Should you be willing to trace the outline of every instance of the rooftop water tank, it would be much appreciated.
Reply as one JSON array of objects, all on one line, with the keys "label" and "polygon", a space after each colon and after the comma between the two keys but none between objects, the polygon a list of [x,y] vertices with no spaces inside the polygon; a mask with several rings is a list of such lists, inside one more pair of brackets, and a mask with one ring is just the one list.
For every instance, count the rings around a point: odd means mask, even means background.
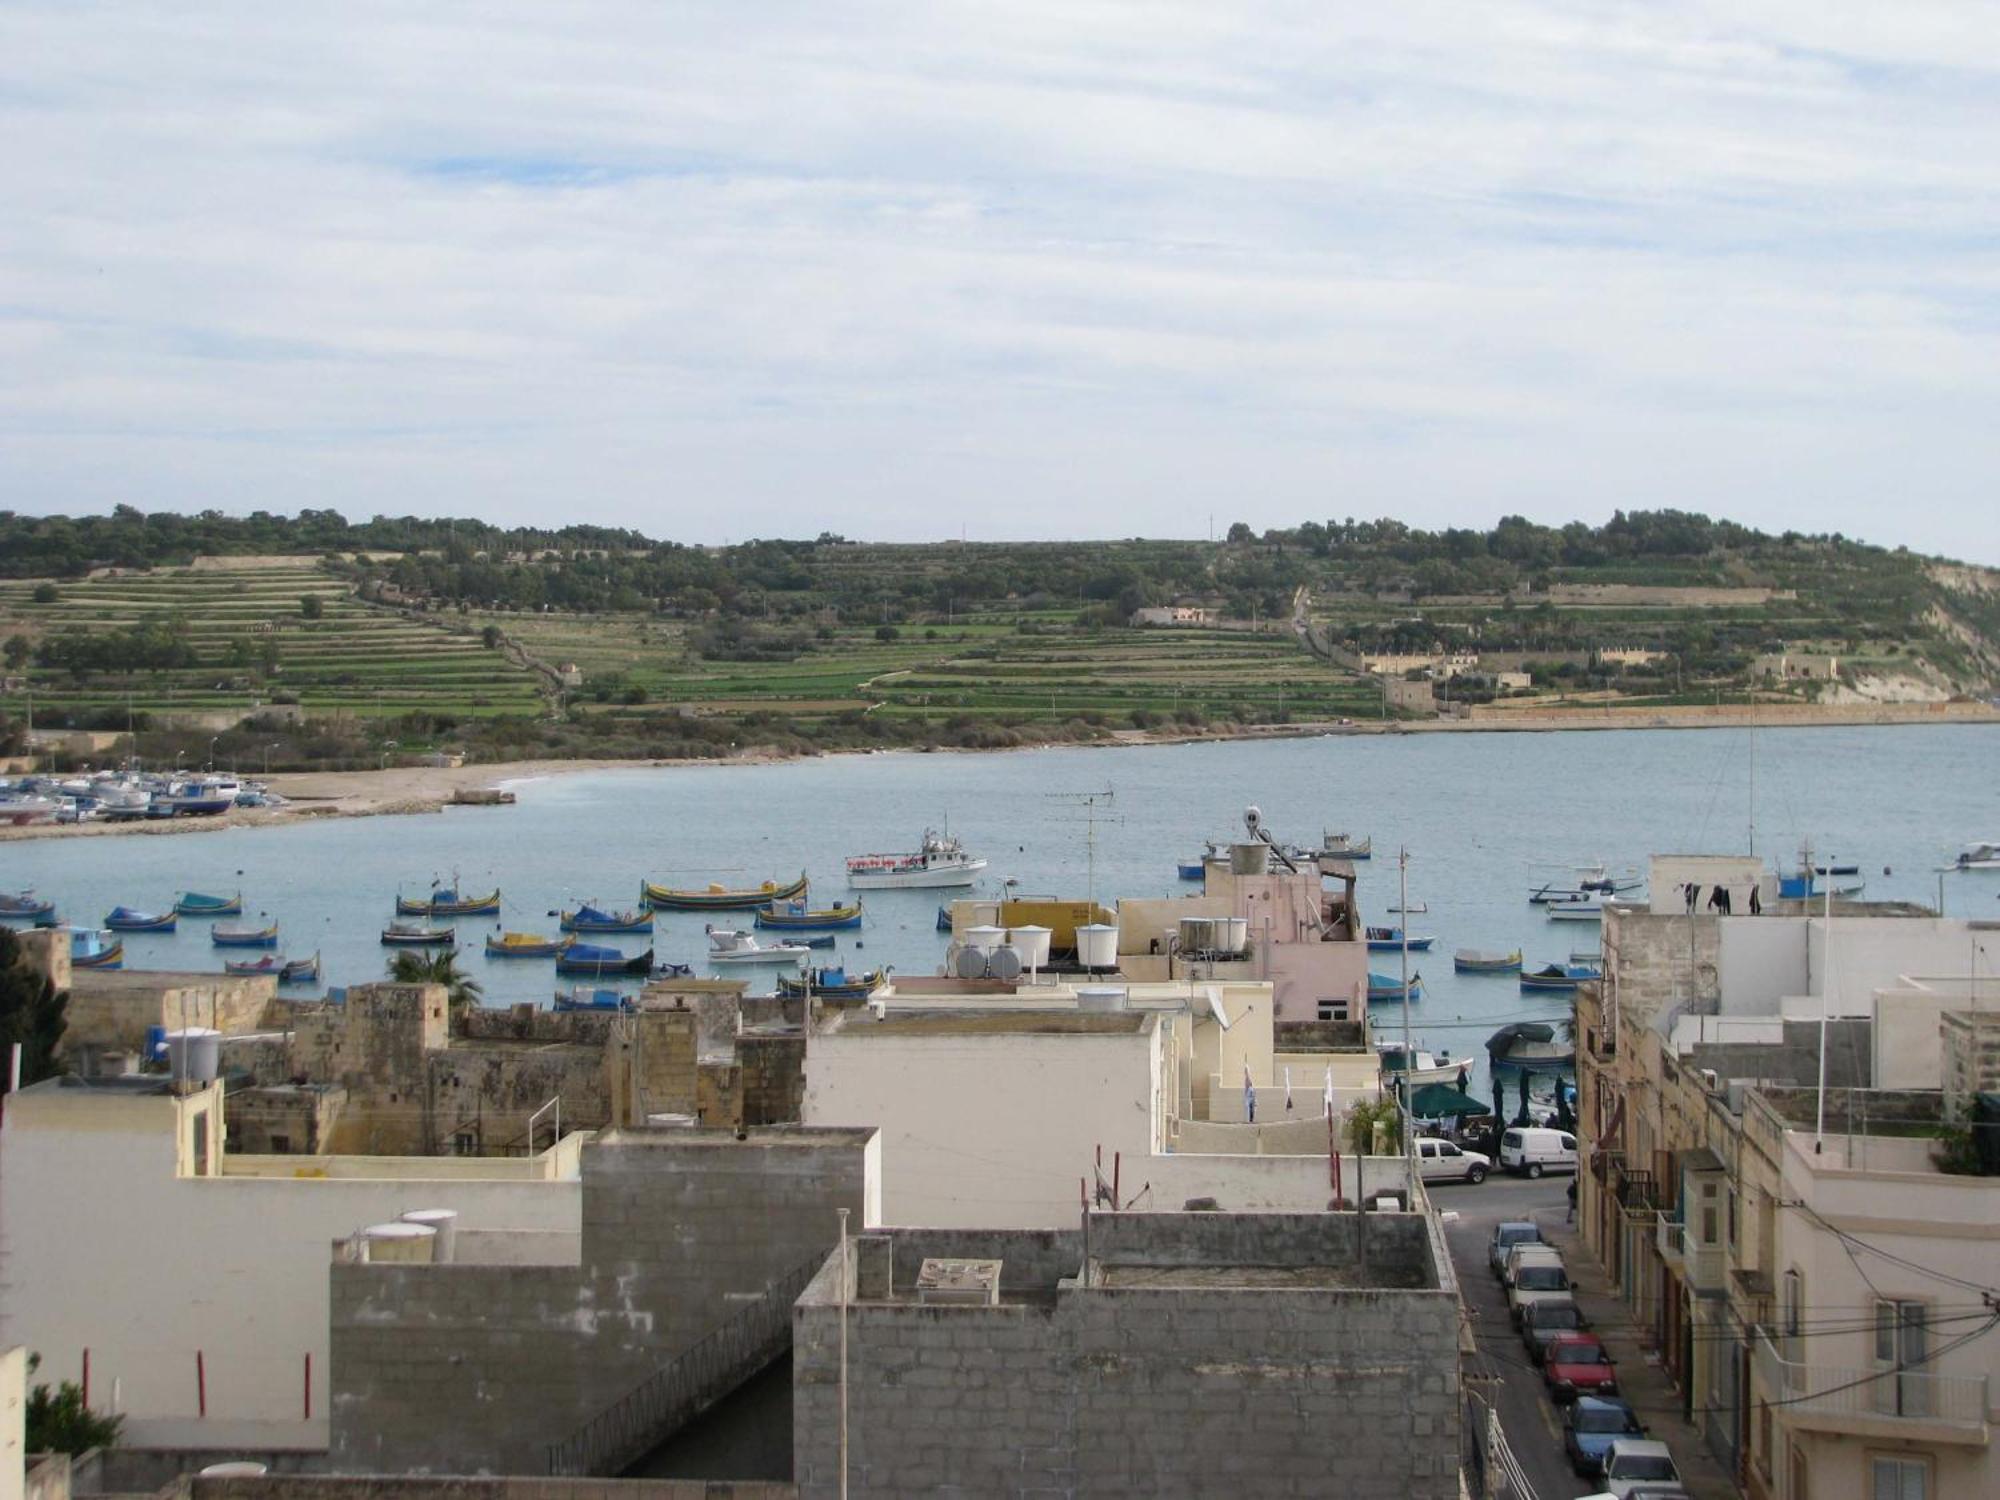
[{"label": "rooftop water tank", "polygon": [[957,978],[969,980],[983,979],[987,975],[991,951],[960,945],[948,958],[951,973]]},{"label": "rooftop water tank", "polygon": [[1017,980],[1025,968],[1017,950],[1012,947],[1001,947],[988,956],[987,976],[992,979],[1007,982]]},{"label": "rooftop water tank", "polygon": [[429,1227],[436,1231],[433,1253],[434,1263],[452,1264],[455,1259],[455,1239],[457,1211],[446,1208],[429,1208],[403,1212],[398,1218],[403,1222]]},{"label": "rooftop water tank", "polygon": [[1077,1007],[1080,1012],[1098,1014],[1125,1011],[1129,1003],[1127,990],[1122,988],[1091,986],[1077,988]]},{"label": "rooftop water tank", "polygon": [[1011,946],[1018,952],[1023,963],[1030,969],[1039,969],[1048,965],[1050,957],[1051,931],[1047,926],[1031,925],[1012,927],[1009,940]]},{"label": "rooftop water tank", "polygon": [[213,1083],[219,1072],[219,1048],[221,1033],[213,1028],[193,1027],[167,1031],[165,1038],[170,1073],[173,1078],[199,1084]]},{"label": "rooftop water tank", "polygon": [[1226,919],[1219,920],[1210,917],[1190,916],[1180,918],[1178,924],[1178,935],[1180,951],[1185,955],[1211,952],[1217,947],[1216,930],[1219,925],[1226,929]]},{"label": "rooftop water tank", "polygon": [[1249,923],[1247,918],[1241,917],[1216,918],[1218,930],[1217,945],[1218,951],[1232,955],[1245,954],[1249,948]]},{"label": "rooftop water tank", "polygon": [[1269,848],[1261,842],[1231,844],[1230,849],[1230,868],[1234,875],[1262,875],[1268,873],[1269,863]]},{"label": "rooftop water tank", "polygon": [[965,929],[964,940],[968,946],[983,953],[989,953],[1003,945],[1006,937],[1006,929],[995,925],[981,924]]},{"label": "rooftop water tank", "polygon": [[431,1226],[398,1221],[370,1226],[360,1234],[368,1263],[398,1264],[403,1263],[428,1264],[434,1261],[437,1230]]},{"label": "rooftop water tank", "polygon": [[1077,926],[1076,933],[1078,960],[1082,967],[1093,970],[1108,970],[1117,968],[1117,951],[1118,929],[1114,924],[1091,923]]}]

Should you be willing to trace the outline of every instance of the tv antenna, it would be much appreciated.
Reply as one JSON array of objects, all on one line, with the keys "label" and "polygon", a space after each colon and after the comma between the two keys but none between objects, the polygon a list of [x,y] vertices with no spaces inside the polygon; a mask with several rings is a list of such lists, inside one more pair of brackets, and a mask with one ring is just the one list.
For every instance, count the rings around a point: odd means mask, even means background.
[{"label": "tv antenna", "polygon": [[1068,804],[1074,813],[1080,814],[1085,824],[1087,867],[1087,903],[1095,909],[1094,884],[1098,824],[1123,824],[1122,816],[1103,811],[1114,803],[1115,792],[1108,787],[1101,791],[1074,793],[1056,793],[1044,794],[1048,799]]}]

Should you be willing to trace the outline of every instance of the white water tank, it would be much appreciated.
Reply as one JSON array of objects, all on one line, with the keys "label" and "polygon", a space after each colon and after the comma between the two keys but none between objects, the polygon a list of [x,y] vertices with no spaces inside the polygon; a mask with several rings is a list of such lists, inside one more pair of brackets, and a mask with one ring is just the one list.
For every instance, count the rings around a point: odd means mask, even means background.
[{"label": "white water tank", "polygon": [[965,928],[964,939],[967,946],[982,953],[990,953],[1001,946],[1006,938],[1006,929],[997,925],[981,924]]},{"label": "white water tank", "polygon": [[1080,1012],[1096,1014],[1121,1012],[1128,1008],[1128,991],[1122,988],[1090,986],[1077,988],[1077,1007]]},{"label": "white water tank", "polygon": [[1185,955],[1212,952],[1218,945],[1216,939],[1217,926],[1226,924],[1226,919],[1215,919],[1207,917],[1192,916],[1180,918],[1178,924],[1179,949]]},{"label": "white water tank", "polygon": [[368,1263],[395,1264],[427,1264],[433,1262],[437,1232],[432,1226],[400,1222],[372,1225],[362,1231],[361,1238]]},{"label": "white water tank", "polygon": [[192,1027],[168,1031],[165,1037],[170,1074],[174,1079],[199,1084],[212,1083],[218,1075],[221,1032],[211,1028]]},{"label": "white water tank", "polygon": [[1233,955],[1247,953],[1249,946],[1249,920],[1243,917],[1216,918],[1218,928],[1223,930],[1218,933],[1217,944],[1218,951]]},{"label": "white water tank", "polygon": [[1114,924],[1091,923],[1079,925],[1076,929],[1077,954],[1080,965],[1087,969],[1116,969],[1118,929]]},{"label": "white water tank", "polygon": [[1031,969],[1041,969],[1049,963],[1051,947],[1051,930],[1045,926],[1028,925],[1011,928],[1009,943],[1019,954],[1024,964]]},{"label": "white water tank", "polygon": [[403,1222],[430,1227],[436,1231],[433,1253],[434,1263],[449,1264],[455,1260],[455,1236],[457,1211],[445,1208],[430,1208],[403,1212],[398,1218]]}]

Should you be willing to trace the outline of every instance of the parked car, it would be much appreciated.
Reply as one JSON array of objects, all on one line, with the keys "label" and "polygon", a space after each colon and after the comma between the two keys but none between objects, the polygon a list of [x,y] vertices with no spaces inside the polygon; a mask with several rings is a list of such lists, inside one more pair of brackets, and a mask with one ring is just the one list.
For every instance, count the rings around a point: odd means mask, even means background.
[{"label": "parked car", "polygon": [[1628,1402],[1615,1397],[1577,1396],[1563,1414],[1564,1451],[1572,1466],[1579,1474],[1594,1475],[1601,1473],[1605,1456],[1612,1442],[1620,1438],[1645,1436],[1647,1431]]},{"label": "parked car", "polygon": [[1520,1328],[1524,1344],[1532,1362],[1539,1366],[1550,1342],[1559,1337],[1584,1331],[1588,1326],[1588,1320],[1570,1296],[1530,1302],[1523,1308]]},{"label": "parked car", "polygon": [[1666,1443],[1642,1438],[1617,1438],[1608,1448],[1604,1460],[1603,1475],[1607,1492],[1619,1500],[1633,1500],[1637,1496],[1656,1495],[1658,1486],[1680,1486],[1681,1478]]},{"label": "parked car", "polygon": [[1500,1163],[1506,1170],[1532,1178],[1540,1178],[1546,1172],[1575,1172],[1577,1164],[1577,1143],[1574,1134],[1550,1127],[1519,1126],[1510,1128],[1503,1133],[1500,1150]]},{"label": "parked car", "polygon": [[1462,1180],[1474,1184],[1482,1182],[1491,1170],[1491,1159],[1480,1153],[1463,1149],[1452,1142],[1437,1138],[1420,1137],[1415,1141],[1420,1176],[1424,1182]]},{"label": "parked car", "polygon": [[1496,1226],[1489,1240],[1489,1268],[1496,1279],[1504,1278],[1508,1253],[1516,1245],[1541,1243],[1538,1226],[1531,1221],[1504,1221]]},{"label": "parked car", "polygon": [[1571,1334],[1551,1342],[1544,1356],[1543,1375],[1552,1399],[1559,1403],[1567,1402],[1582,1394],[1615,1394],[1617,1389],[1616,1371],[1600,1339],[1590,1334]]},{"label": "parked car", "polygon": [[1560,1255],[1550,1247],[1530,1246],[1517,1248],[1510,1256],[1509,1269],[1505,1280],[1510,1320],[1516,1328],[1520,1327],[1525,1308],[1537,1302],[1556,1300],[1572,1301],[1572,1288]]}]

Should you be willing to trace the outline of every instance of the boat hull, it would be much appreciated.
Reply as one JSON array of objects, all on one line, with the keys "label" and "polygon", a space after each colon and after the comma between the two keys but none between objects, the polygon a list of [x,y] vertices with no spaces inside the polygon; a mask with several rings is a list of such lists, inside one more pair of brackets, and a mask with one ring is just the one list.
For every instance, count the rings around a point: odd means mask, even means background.
[{"label": "boat hull", "polygon": [[[1389,1002],[1400,1001],[1404,994],[1404,985],[1398,979],[1371,974],[1368,982],[1367,997],[1370,1002]],[[1408,984],[1408,998],[1413,1002],[1422,999],[1422,982],[1420,974],[1412,974]]]},{"label": "boat hull", "polygon": [[462,899],[450,897],[442,899],[414,899],[398,896],[396,900],[396,915],[435,919],[499,915],[501,903],[501,893],[497,889],[487,896]]},{"label": "boat hull", "polygon": [[794,881],[783,885],[771,884],[755,889],[699,891],[669,888],[643,881],[641,889],[641,906],[655,910],[714,911],[752,910],[801,897],[808,888],[807,878],[803,874]]},{"label": "boat hull", "polygon": [[240,894],[232,897],[210,897],[195,893],[184,893],[175,903],[175,911],[177,915],[193,918],[226,916],[242,916],[244,907]]},{"label": "boat hull", "polygon": [[1400,952],[1406,947],[1411,952],[1428,952],[1434,944],[1435,938],[1431,936],[1409,938],[1406,944],[1403,940],[1376,939],[1372,938],[1367,940],[1367,948],[1372,952]]},{"label": "boat hull", "polygon": [[485,941],[484,948],[487,956],[493,958],[521,958],[538,959],[556,957],[571,945],[565,940],[551,940],[529,943],[509,943],[488,937]]},{"label": "boat hull", "polygon": [[619,955],[615,957],[579,956],[567,951],[557,958],[557,974],[584,977],[628,977],[649,975],[652,969],[653,951],[649,949],[640,955],[632,956]]},{"label": "boat hull", "polygon": [[55,902],[25,897],[0,898],[0,920],[16,920],[33,921],[52,916],[55,909]]},{"label": "boat hull", "polygon": [[123,943],[114,942],[95,952],[83,954],[72,953],[71,960],[72,968],[111,970],[122,968],[123,954]]},{"label": "boat hull", "polygon": [[277,927],[246,932],[229,932],[221,930],[211,930],[211,945],[220,948],[243,949],[274,949],[277,945],[279,936]]},{"label": "boat hull", "polygon": [[381,945],[392,947],[455,947],[457,935],[449,929],[415,932],[399,932],[386,928],[381,934]]},{"label": "boat hull", "polygon": [[655,927],[655,918],[651,911],[625,918],[616,916],[588,916],[580,912],[563,912],[559,920],[561,930],[568,933],[616,935],[621,934],[651,934]]},{"label": "boat hull", "polygon": [[860,929],[864,910],[859,902],[852,906],[794,912],[761,908],[755,912],[754,925],[762,929],[786,931],[811,931],[828,932]]},{"label": "boat hull", "polygon": [[847,885],[854,890],[923,889],[962,888],[972,886],[989,863],[981,858],[958,863],[901,871],[848,871]]},{"label": "boat hull", "polygon": [[109,930],[123,932],[150,932],[173,933],[177,926],[177,916],[172,913],[159,914],[125,913],[115,911],[107,915],[103,925]]},{"label": "boat hull", "polygon": [[1454,955],[1454,967],[1456,972],[1477,974],[1482,973],[1498,974],[1519,973],[1523,961],[1519,952],[1508,956],[1496,958],[1477,958]]}]

